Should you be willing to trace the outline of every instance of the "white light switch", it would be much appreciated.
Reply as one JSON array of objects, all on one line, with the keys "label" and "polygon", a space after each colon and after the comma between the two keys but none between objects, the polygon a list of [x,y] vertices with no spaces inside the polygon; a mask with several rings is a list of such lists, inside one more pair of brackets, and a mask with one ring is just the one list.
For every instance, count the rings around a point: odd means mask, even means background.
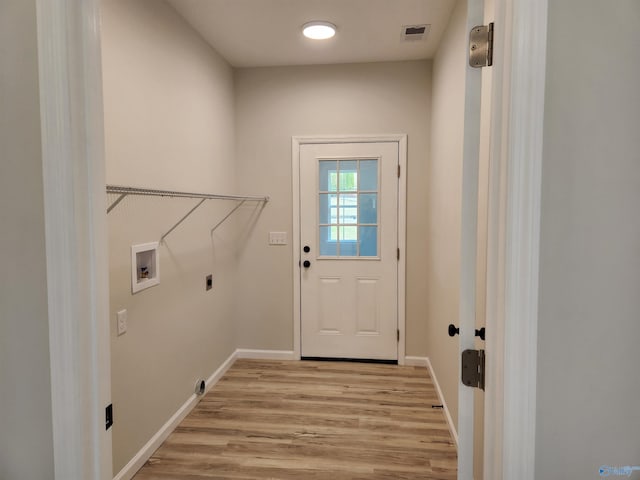
[{"label": "white light switch", "polygon": [[287,245],[287,232],[269,232],[269,244],[272,245]]},{"label": "white light switch", "polygon": [[119,336],[123,334],[127,331],[127,321],[128,317],[126,308],[125,310],[118,311],[116,317],[117,315],[117,335]]}]

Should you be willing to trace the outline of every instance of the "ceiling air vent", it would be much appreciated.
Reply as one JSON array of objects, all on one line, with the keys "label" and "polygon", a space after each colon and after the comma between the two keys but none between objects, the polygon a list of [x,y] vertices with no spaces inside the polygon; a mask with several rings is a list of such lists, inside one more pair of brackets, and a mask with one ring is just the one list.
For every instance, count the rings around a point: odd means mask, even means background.
[{"label": "ceiling air vent", "polygon": [[420,25],[406,25],[402,27],[401,34],[402,40],[407,41],[417,41],[424,40],[428,34],[430,29],[430,25],[426,24]]}]

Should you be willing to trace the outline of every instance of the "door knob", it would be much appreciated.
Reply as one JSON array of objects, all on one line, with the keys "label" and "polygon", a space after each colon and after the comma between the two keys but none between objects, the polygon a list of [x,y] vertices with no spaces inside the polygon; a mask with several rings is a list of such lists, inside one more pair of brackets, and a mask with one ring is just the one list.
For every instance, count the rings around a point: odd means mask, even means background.
[{"label": "door knob", "polygon": [[310,252],[310,248],[307,244],[306,246],[304,246],[303,250],[305,253],[309,253]]},{"label": "door knob", "polygon": [[311,264],[312,263],[308,260],[305,260],[303,263],[303,267],[305,268],[309,268]]},{"label": "door knob", "polygon": [[[448,329],[448,333],[450,337],[454,337],[455,335],[459,334],[459,328],[458,328],[453,324],[449,324]],[[480,339],[484,341],[485,340],[486,332],[485,327],[483,327],[479,329],[475,329],[475,336],[480,338]]]}]

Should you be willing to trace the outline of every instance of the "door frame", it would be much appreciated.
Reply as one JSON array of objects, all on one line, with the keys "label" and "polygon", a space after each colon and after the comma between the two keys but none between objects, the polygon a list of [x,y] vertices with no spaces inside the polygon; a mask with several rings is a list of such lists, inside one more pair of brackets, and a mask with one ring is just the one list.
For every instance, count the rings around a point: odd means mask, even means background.
[{"label": "door frame", "polygon": [[397,143],[400,169],[400,176],[398,180],[398,246],[400,250],[400,258],[397,271],[398,293],[397,305],[399,338],[398,345],[398,364],[404,365],[405,361],[406,315],[406,204],[407,134],[386,134],[384,135],[358,135],[296,136],[292,137],[292,226],[293,306],[293,346],[295,359],[301,359],[301,285],[300,264],[301,254],[300,231],[300,149],[302,145],[311,144],[380,143]]},{"label": "door frame", "polygon": [[[492,140],[490,174],[487,315],[495,327],[487,329],[488,362],[485,419],[485,478],[533,480],[535,461],[535,386],[537,354],[537,325],[539,230],[545,68],[546,60],[547,0],[494,0],[496,9],[494,34],[496,58],[503,58],[494,67],[492,103]],[[98,0],[36,0],[41,99],[43,157],[50,154],[50,141],[57,135],[68,140],[79,125],[92,141],[87,142],[85,155],[59,155],[59,168],[89,167],[95,176],[90,180],[76,180],[78,188],[65,196],[71,203],[51,208],[59,200],[59,181],[44,174],[44,203],[50,206],[47,214],[47,243],[54,236],[73,230],[81,243],[99,242],[93,246],[96,263],[90,274],[90,285],[81,284],[77,293],[66,292],[59,302],[69,301],[71,306],[82,295],[96,295],[83,320],[89,328],[73,331],[74,322],[81,313],[75,312],[72,317],[49,315],[52,396],[59,405],[70,405],[78,391],[94,405],[99,404],[110,384],[109,350],[104,351],[104,337],[108,340],[108,288],[101,265],[106,266],[105,248],[106,216],[103,211],[104,182],[98,180],[105,168],[103,143],[102,82],[100,71],[100,5]],[[58,410],[60,420],[53,439],[55,465],[65,465],[73,472],[82,472],[86,463],[95,466],[87,476],[65,475],[56,469],[56,478],[111,479],[111,440],[82,443],[74,436],[87,431],[92,438],[101,438],[102,422],[96,422],[96,413],[63,408]],[[63,366],[76,361],[62,347],[69,341],[87,348],[83,351],[93,358],[82,373]],[[77,114],[54,129],[43,119],[59,116],[59,103],[47,99],[58,97]],[[55,261],[55,253],[47,246],[48,278],[71,274],[63,261]],[[68,216],[69,205],[92,205],[85,223],[78,225]],[[67,63],[84,66],[82,74],[76,78],[76,88],[68,88]],[[83,259],[77,250],[65,252],[66,265],[76,265]],[[61,325],[72,335],[68,340],[57,334]],[[73,148],[68,144],[62,148],[70,152]],[[294,321],[294,331],[298,331],[300,325]],[[299,344],[293,336],[299,358]],[[298,271],[295,257],[294,280]]]},{"label": "door frame", "polygon": [[112,479],[112,430],[105,430],[105,410],[111,396],[108,262],[105,176],[100,17],[100,0],[36,0],[36,10],[42,154],[49,340],[54,477],[58,480],[74,478]]},{"label": "door frame", "polygon": [[494,480],[535,480],[538,293],[541,197],[548,10],[548,0],[494,0],[495,15],[494,46],[494,69],[492,78],[490,160],[489,168],[486,317],[487,333],[484,452],[484,478]]},{"label": "door frame", "polygon": [[[468,63],[465,69],[463,134],[460,219],[460,265],[458,309],[458,317],[457,321],[459,329],[458,358],[466,351],[476,349],[477,294],[478,250],[479,167],[481,156],[481,133],[483,129],[482,112],[483,73],[481,69],[469,67]],[[476,418],[475,405],[475,391],[458,380],[457,453],[457,479],[462,480],[472,480],[475,469]],[[475,26],[484,24],[485,0],[466,0],[465,32],[470,32]],[[494,327],[485,320],[486,329]],[[458,375],[461,375],[462,367],[459,362]]]}]

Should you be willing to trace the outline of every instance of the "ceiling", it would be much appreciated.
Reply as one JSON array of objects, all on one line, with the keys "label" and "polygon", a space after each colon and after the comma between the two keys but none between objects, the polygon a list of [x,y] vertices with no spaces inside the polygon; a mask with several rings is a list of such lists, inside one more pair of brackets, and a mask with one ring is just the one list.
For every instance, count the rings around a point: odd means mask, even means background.
[{"label": "ceiling", "polygon": [[[428,59],[434,56],[456,0],[167,0],[233,67],[244,67],[352,63]],[[316,20],[328,21],[337,25],[337,35],[330,40],[315,41],[304,38],[301,33],[302,24]],[[402,40],[403,25],[431,24],[430,30],[423,40]]]}]

